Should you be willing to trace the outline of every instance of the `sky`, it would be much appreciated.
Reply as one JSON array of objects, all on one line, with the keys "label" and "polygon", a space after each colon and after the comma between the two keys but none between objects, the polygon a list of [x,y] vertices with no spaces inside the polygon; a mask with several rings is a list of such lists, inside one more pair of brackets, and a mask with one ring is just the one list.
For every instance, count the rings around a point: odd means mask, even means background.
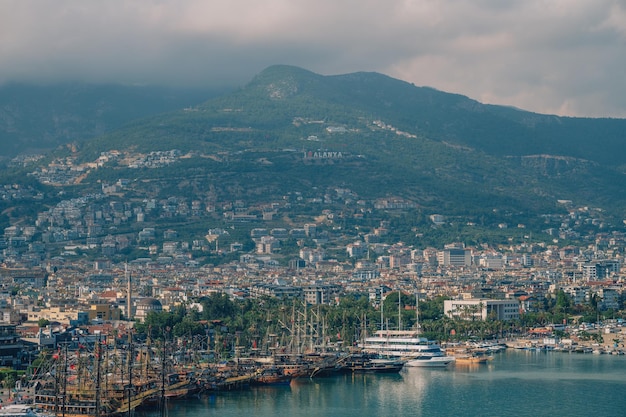
[{"label": "sky", "polygon": [[568,116],[626,118],[626,0],[94,0],[0,0],[0,83],[75,81],[97,83],[149,84],[211,87],[244,86],[254,75],[273,64],[295,65],[323,75],[333,75],[373,70],[414,84],[465,95],[484,103],[506,105],[541,113]]}]

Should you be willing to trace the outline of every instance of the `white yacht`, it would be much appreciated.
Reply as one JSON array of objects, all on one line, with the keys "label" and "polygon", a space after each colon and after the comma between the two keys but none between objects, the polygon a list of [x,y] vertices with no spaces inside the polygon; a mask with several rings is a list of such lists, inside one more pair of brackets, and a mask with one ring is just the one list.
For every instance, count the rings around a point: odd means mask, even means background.
[{"label": "white yacht", "polygon": [[455,362],[455,357],[451,356],[443,355],[441,356],[422,356],[412,359],[408,360],[405,364],[406,367],[446,367],[451,363]]},{"label": "white yacht", "polygon": [[397,357],[406,361],[405,366],[412,367],[444,367],[453,362],[455,357],[446,356],[439,343],[420,336],[420,331],[418,309],[418,298],[416,294],[416,312],[417,322],[415,326],[416,330],[377,330],[373,336],[366,337],[358,345],[362,352],[380,355],[390,357]]},{"label": "white yacht", "polygon": [[364,352],[373,353],[390,356],[407,357],[430,356],[436,356],[444,353],[438,343],[419,336],[418,332],[410,330],[379,330],[373,336],[367,337],[358,345]]}]

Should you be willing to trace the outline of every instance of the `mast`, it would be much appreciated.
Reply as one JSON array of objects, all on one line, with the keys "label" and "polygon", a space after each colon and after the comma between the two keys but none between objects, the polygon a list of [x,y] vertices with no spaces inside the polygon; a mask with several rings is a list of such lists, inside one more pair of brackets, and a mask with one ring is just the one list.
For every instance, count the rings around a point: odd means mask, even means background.
[{"label": "mast", "polygon": [[381,285],[380,292],[380,330],[383,331],[384,329],[384,317],[383,298],[383,288]]},{"label": "mast", "polygon": [[67,391],[68,369],[68,342],[64,342],[64,369],[63,376],[64,374],[63,385],[62,408],[62,417],[65,417],[66,401]]},{"label": "mast", "polygon": [[419,292],[416,292],[416,296],[415,294],[416,300],[416,329],[419,334],[420,329],[419,320]]},{"label": "mast", "polygon": [[128,266],[126,262],[125,267],[125,274],[127,278],[127,302],[126,311],[127,320],[129,323],[132,319],[132,300],[131,279],[131,275],[128,271]]},{"label": "mast", "polygon": [[132,392],[133,388],[132,381],[133,352],[134,348],[133,346],[131,322],[132,318],[132,298],[131,275],[128,271],[128,264],[125,262],[125,274],[127,278],[127,303],[126,307],[128,339],[127,365],[128,367],[128,408],[127,413],[128,417],[131,417],[132,409],[131,402],[132,404]]},{"label": "mast", "polygon": [[100,400],[101,402],[100,393],[100,382],[101,374],[100,376],[101,370],[101,346],[100,335],[99,333],[96,342],[97,346],[96,351],[96,381],[95,404],[95,417],[99,417],[100,413],[100,405],[101,407]]},{"label": "mast", "polygon": [[129,342],[127,363],[128,369],[128,408],[127,412],[129,417],[131,417],[132,409],[131,405],[132,399],[132,389],[133,391],[132,379],[133,375],[132,374],[133,358],[134,348],[132,342],[132,333],[130,329],[128,331],[128,335]]},{"label": "mast", "polygon": [[53,356],[54,362],[51,368],[54,367],[54,404],[55,416],[58,416],[59,408],[59,394],[58,396],[59,390],[60,376],[59,374],[60,370],[60,366],[59,362],[60,358],[60,346],[57,351],[56,359],[54,353]]},{"label": "mast", "polygon": [[161,367],[162,365],[161,372],[161,387],[160,410],[160,416],[163,417],[166,415],[166,370],[165,366],[166,358],[166,346],[167,338],[169,331],[169,325],[164,330],[163,337],[162,354]]},{"label": "mast", "polygon": [[300,328],[301,327],[296,324],[296,313],[295,309],[296,305],[296,300],[294,299],[292,306],[292,316],[291,321],[292,329],[291,333],[293,338],[295,339],[295,344],[292,340],[292,346],[294,346],[297,354],[301,354],[300,343]]},{"label": "mast", "polygon": [[401,316],[401,292],[402,291],[398,290],[398,330],[400,330],[402,329]]}]

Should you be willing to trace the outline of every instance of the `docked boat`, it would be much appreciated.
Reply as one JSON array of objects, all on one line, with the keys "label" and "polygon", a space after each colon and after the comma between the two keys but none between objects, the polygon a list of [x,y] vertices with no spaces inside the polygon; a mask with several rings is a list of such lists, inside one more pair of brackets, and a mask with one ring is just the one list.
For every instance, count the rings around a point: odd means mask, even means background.
[{"label": "docked boat", "polygon": [[462,356],[460,356],[456,357],[455,363],[458,364],[464,365],[465,364],[484,364],[493,359],[493,357],[489,356],[466,355]]},{"label": "docked boat", "polygon": [[354,354],[346,358],[342,363],[342,371],[349,373],[398,373],[404,367],[405,361],[397,359],[380,357],[378,355],[360,354]]},{"label": "docked boat", "polygon": [[365,337],[363,341],[357,345],[363,353],[402,359],[410,367],[445,367],[454,361],[453,357],[447,356],[445,352],[441,347],[439,343],[421,336],[419,321],[419,300],[416,294],[416,324],[414,330],[379,330],[375,332],[373,336]]},{"label": "docked boat", "polygon": [[197,394],[200,390],[200,384],[194,373],[184,373],[174,373],[167,375],[165,389],[162,391],[166,398],[171,399],[178,399],[186,397],[190,395]]},{"label": "docked boat", "polygon": [[340,362],[344,359],[338,355],[333,354],[331,355],[321,355],[314,359],[310,360],[310,365],[309,372],[307,376],[311,378],[318,377],[324,377],[333,376],[340,372],[342,368]]},{"label": "docked boat", "polygon": [[64,394],[59,393],[54,387],[47,386],[35,393],[33,400],[35,407],[53,415],[62,415],[74,417],[115,416],[126,414],[129,410],[133,410],[150,400],[158,397],[162,390],[155,382],[151,381],[146,383],[134,384],[132,388],[134,392],[129,398],[127,386],[107,390],[100,393],[92,390],[69,390]]},{"label": "docked boat", "polygon": [[446,367],[451,363],[455,362],[455,358],[451,356],[419,356],[419,357],[408,360],[405,364],[406,367]]},{"label": "docked boat", "polygon": [[[150,407],[167,400],[180,399],[199,392],[202,386],[194,371],[170,365],[166,371],[165,361],[152,361],[147,355],[135,354],[138,350],[132,346],[127,349],[119,349],[113,344],[109,345],[97,340],[93,346],[81,346],[74,350],[69,350],[67,344],[61,349],[45,358],[40,367],[29,382],[33,407],[52,415],[70,417],[112,417],[129,414],[140,407]],[[140,361],[134,361],[134,357],[139,357]]]},{"label": "docked boat", "polygon": [[308,353],[306,354],[282,354],[276,355],[266,358],[254,358],[255,364],[265,367],[272,367],[280,369],[285,375],[290,375],[293,379],[305,377],[308,378],[312,377],[329,376],[337,373],[341,369],[337,362],[340,358],[339,354],[331,353]]},{"label": "docked boat", "polygon": [[416,358],[422,356],[444,356],[445,353],[437,342],[419,336],[419,332],[411,330],[379,330],[372,336],[365,338],[358,346],[362,351],[366,353],[397,357],[412,358]]},{"label": "docked boat", "polygon": [[292,379],[293,379],[292,375],[285,374],[281,368],[275,367],[266,367],[268,368],[263,368],[258,371],[256,376],[250,381],[251,385],[289,385]]},{"label": "docked boat", "polygon": [[414,331],[406,331],[388,330],[386,331],[377,331],[374,336],[366,337],[359,346],[362,352],[369,354],[375,354],[381,356],[402,359],[407,367],[445,367],[456,360],[453,356],[448,356],[437,342],[420,336],[418,332]]}]

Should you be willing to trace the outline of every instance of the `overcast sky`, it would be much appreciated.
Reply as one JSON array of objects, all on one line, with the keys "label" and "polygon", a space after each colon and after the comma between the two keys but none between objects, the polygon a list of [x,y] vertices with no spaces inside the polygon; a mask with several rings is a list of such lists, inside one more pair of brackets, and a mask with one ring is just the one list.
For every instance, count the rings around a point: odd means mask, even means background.
[{"label": "overcast sky", "polygon": [[465,95],[485,103],[510,105],[536,112],[571,116],[626,117],[626,0],[93,0],[0,0],[0,83],[11,81],[78,81],[176,85],[245,85],[256,73],[273,64],[296,65],[320,74],[331,75],[362,71],[375,71],[422,86]]}]

